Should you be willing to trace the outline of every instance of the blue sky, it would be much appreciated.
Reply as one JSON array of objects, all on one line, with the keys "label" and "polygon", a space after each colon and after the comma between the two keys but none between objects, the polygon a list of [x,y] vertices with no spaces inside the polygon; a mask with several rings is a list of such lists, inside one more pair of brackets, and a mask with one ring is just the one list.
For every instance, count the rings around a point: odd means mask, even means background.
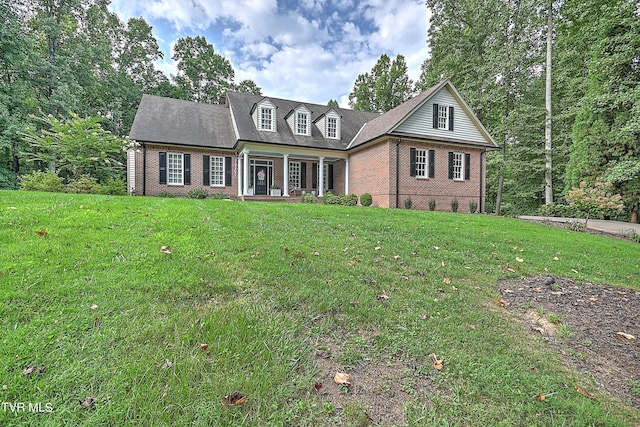
[{"label": "blue sky", "polygon": [[236,73],[236,83],[249,78],[262,88],[263,95],[323,104],[332,98],[338,100],[341,106],[346,107],[349,93],[358,74],[369,72],[382,53],[395,57],[399,53],[405,56],[410,76],[414,81],[418,78],[422,61],[428,56],[426,40],[429,15],[423,0],[303,0],[299,1],[283,0],[112,0],[110,8],[125,22],[132,17],[143,17],[151,26],[165,57],[155,65],[168,74],[175,73],[171,49],[179,37],[203,35],[216,51],[230,60]]}]

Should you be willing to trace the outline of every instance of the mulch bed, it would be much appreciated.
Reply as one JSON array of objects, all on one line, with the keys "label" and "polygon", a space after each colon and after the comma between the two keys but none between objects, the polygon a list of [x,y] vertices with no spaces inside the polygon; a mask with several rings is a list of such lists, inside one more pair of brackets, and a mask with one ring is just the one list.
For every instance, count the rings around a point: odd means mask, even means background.
[{"label": "mulch bed", "polygon": [[556,349],[562,357],[581,371],[592,375],[597,385],[616,397],[636,408],[640,408],[640,291],[591,283],[577,283],[571,279],[545,276],[521,279],[502,280],[498,284],[498,291],[508,304],[507,308],[519,314],[530,325],[532,334],[542,335],[552,348]]}]

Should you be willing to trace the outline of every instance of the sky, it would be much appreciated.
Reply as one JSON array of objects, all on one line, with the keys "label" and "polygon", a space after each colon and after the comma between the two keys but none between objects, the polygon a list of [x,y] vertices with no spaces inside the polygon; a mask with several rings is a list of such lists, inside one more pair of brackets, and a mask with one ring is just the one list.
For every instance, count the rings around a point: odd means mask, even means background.
[{"label": "sky", "polygon": [[173,46],[180,37],[203,35],[216,51],[230,60],[235,71],[235,83],[248,79],[253,80],[262,90],[263,95],[325,105],[331,99],[336,99],[342,107],[348,107],[348,96],[358,75],[370,71],[380,56],[385,53],[391,57],[401,54],[405,57],[411,79],[415,81],[419,76],[421,63],[428,57],[427,34],[429,14],[423,0],[142,0],[111,0],[110,10],[116,13],[124,23],[131,17],[143,17],[151,27],[165,58],[155,64],[168,75],[176,73],[176,67],[171,59]]}]

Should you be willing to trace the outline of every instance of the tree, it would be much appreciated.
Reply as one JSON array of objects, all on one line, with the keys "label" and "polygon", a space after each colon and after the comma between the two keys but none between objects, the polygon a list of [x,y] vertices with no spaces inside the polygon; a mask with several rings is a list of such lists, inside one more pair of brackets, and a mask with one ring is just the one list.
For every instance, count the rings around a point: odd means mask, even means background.
[{"label": "tree", "polygon": [[256,83],[251,80],[244,80],[235,86],[235,90],[239,92],[261,96],[262,94],[261,88],[256,85]]},{"label": "tree", "polygon": [[413,83],[408,76],[408,69],[404,57],[399,53],[392,62],[388,55],[383,54],[369,73],[360,74],[355,81],[353,89],[349,96],[349,104],[353,109],[372,112],[385,112],[390,110],[401,104],[413,96]]},{"label": "tree", "polygon": [[339,104],[337,100],[333,99],[330,99],[327,104],[327,106],[337,108],[339,108]]},{"label": "tree", "polygon": [[552,161],[552,57],[553,35],[553,0],[548,0],[547,7],[547,35],[546,64],[545,97],[546,116],[545,119],[545,204],[549,205],[553,203]]}]

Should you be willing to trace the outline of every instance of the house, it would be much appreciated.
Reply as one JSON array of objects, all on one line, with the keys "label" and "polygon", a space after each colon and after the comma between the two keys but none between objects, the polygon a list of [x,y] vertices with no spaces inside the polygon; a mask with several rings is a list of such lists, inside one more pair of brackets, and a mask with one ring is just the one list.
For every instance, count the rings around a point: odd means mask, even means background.
[{"label": "house", "polygon": [[449,80],[445,80],[383,115],[289,100],[231,92],[217,106],[147,95],[143,96],[130,133],[137,146],[128,152],[128,184],[133,195],[154,195],[166,191],[184,196],[192,189],[206,188],[211,193],[223,193],[246,200],[268,195],[272,186],[279,186],[284,199],[307,192],[321,197],[326,191],[348,194],[371,193],[374,207],[403,207],[405,199],[411,197],[414,208],[427,209],[430,201],[435,199],[437,210],[449,210],[453,199],[458,200],[462,212],[472,202],[477,202],[482,212],[485,196],[486,152],[499,147]]}]

